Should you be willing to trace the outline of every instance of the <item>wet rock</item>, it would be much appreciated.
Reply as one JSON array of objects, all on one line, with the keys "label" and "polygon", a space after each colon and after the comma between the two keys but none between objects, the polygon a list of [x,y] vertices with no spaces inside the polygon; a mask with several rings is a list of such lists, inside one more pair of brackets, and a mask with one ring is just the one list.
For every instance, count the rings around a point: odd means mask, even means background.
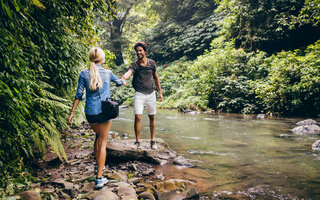
[{"label": "wet rock", "polygon": [[196,185],[195,183],[188,181],[180,179],[170,179],[170,180],[162,182],[156,184],[158,198],[159,200],[176,199],[187,199],[189,198],[198,196]]},{"label": "wet rock", "polygon": [[169,162],[169,160],[175,158],[177,154],[174,151],[167,148],[167,144],[161,139],[157,138],[156,141],[158,146],[158,150],[151,149],[150,144],[150,140],[146,139],[140,140],[141,145],[139,150],[134,144],[135,140],[122,140],[112,141],[108,143],[107,150],[108,160],[111,161],[118,161],[118,162],[122,161],[126,162],[135,160],[147,162],[155,164],[164,164]]},{"label": "wet rock", "polygon": [[259,119],[264,119],[268,116],[265,114],[258,114],[257,117]]},{"label": "wet rock", "polygon": [[129,169],[136,171],[138,170],[137,165],[138,164],[132,163],[129,167]]},{"label": "wet rock", "polygon": [[155,172],[154,168],[150,168],[142,172],[143,177],[144,176],[147,176],[155,173]]},{"label": "wet rock", "polygon": [[122,136],[123,139],[127,139],[129,136],[130,135],[126,133],[125,132]]},{"label": "wet rock", "polygon": [[318,122],[312,119],[305,119],[307,120],[300,121],[296,123],[296,124],[300,126],[311,125],[318,125]]},{"label": "wet rock", "polygon": [[134,188],[133,187],[129,185],[130,186],[120,186],[118,189],[118,196],[122,197],[123,196],[135,195],[136,197],[136,192]]},{"label": "wet rock", "polygon": [[161,173],[156,176],[157,180],[164,180],[165,178],[163,175],[162,171]]},{"label": "wet rock", "polygon": [[316,142],[312,144],[312,150],[320,151],[320,140],[316,141]]},{"label": "wet rock", "polygon": [[194,165],[189,163],[184,157],[180,156],[176,157],[173,161],[173,164],[187,167],[191,168],[196,166]]},{"label": "wet rock", "polygon": [[119,191],[117,190],[121,187],[129,186],[131,185],[125,182],[121,182],[111,183],[109,181],[109,184],[110,186],[115,188],[115,191]]},{"label": "wet rock", "polygon": [[138,200],[137,195],[129,195],[125,196],[123,196],[122,195],[121,200]]},{"label": "wet rock", "polygon": [[116,172],[112,174],[107,174],[107,177],[111,179],[117,180],[124,181],[126,182],[128,179],[127,174],[126,176],[125,172],[121,171],[123,172],[120,171],[118,172]]},{"label": "wet rock", "polygon": [[275,134],[274,137],[279,138],[292,138],[297,137],[291,134]]},{"label": "wet rock", "polygon": [[187,109],[187,110],[182,111],[184,112],[184,113],[193,115],[194,114],[200,114],[200,112],[195,111]]},{"label": "wet rock", "polygon": [[137,193],[148,192],[150,192],[152,194],[156,194],[157,192],[157,191],[153,185],[149,183],[140,183],[136,185],[139,187],[141,187],[137,189]]},{"label": "wet rock", "polygon": [[33,190],[28,190],[30,191],[25,191],[18,194],[19,197],[20,195],[20,199],[25,200],[41,200],[41,197],[39,191]]},{"label": "wet rock", "polygon": [[315,135],[320,134],[320,127],[317,125],[306,125],[304,126],[299,126],[293,129],[292,128],[292,132],[295,134],[302,135]]},{"label": "wet rock", "polygon": [[92,199],[95,200],[119,200],[119,197],[114,193],[111,191],[105,190],[103,191],[102,191],[94,196]]},{"label": "wet rock", "polygon": [[156,200],[154,196],[153,197],[152,193],[148,192],[143,192],[139,194],[138,199],[141,200],[141,199],[146,200]]},{"label": "wet rock", "polygon": [[95,183],[93,182],[87,182],[83,184],[83,186],[81,190],[86,193],[92,193],[94,191]]},{"label": "wet rock", "polygon": [[58,185],[58,186],[67,190],[69,190],[73,189],[74,185],[73,183],[68,182],[63,179],[58,179],[52,182],[53,185]]}]

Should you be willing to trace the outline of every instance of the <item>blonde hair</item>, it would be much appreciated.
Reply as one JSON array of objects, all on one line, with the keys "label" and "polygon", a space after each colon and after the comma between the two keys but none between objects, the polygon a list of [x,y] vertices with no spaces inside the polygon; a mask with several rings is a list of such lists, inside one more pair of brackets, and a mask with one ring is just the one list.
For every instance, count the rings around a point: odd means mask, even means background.
[{"label": "blonde hair", "polygon": [[96,63],[105,59],[105,54],[103,50],[101,48],[97,47],[92,47],[94,48],[91,48],[88,54],[89,54],[89,58],[91,63],[90,66],[89,70],[90,72],[90,81],[89,86],[90,90],[95,90],[101,88],[102,88],[102,83],[99,72],[98,68],[96,65]]}]

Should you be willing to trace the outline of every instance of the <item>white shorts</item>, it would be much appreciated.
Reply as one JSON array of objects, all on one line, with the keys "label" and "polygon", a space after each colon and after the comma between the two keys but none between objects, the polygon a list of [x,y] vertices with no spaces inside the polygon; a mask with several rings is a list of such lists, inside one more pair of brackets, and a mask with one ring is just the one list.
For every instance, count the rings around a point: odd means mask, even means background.
[{"label": "white shorts", "polygon": [[144,94],[139,92],[135,92],[134,101],[134,113],[137,114],[141,115],[143,114],[144,104],[146,104],[148,111],[148,115],[155,115],[156,113],[156,98],[155,91],[150,94]]}]

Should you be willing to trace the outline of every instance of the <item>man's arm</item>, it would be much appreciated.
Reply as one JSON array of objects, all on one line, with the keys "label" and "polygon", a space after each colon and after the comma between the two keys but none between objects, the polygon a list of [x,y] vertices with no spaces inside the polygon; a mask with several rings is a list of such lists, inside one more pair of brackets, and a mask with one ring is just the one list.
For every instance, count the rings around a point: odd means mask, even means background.
[{"label": "man's arm", "polygon": [[129,70],[124,74],[121,73],[122,79],[121,77],[122,81],[124,78],[124,82],[125,80],[130,78],[133,72],[131,71],[133,70]]},{"label": "man's arm", "polygon": [[155,73],[154,71],[154,76],[155,82],[158,92],[158,98],[160,103],[163,99],[163,95],[162,94],[160,82],[159,78],[156,71]]}]

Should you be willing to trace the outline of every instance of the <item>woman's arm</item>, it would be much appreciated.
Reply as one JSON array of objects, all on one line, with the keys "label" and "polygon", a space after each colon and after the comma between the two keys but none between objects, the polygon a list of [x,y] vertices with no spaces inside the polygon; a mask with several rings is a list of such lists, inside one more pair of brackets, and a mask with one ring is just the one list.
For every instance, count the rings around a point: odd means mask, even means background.
[{"label": "woman's arm", "polygon": [[74,112],[75,112],[78,105],[80,101],[79,99],[74,99],[71,111],[67,120],[67,123],[70,125],[72,125],[72,122],[71,122],[74,116]]}]

